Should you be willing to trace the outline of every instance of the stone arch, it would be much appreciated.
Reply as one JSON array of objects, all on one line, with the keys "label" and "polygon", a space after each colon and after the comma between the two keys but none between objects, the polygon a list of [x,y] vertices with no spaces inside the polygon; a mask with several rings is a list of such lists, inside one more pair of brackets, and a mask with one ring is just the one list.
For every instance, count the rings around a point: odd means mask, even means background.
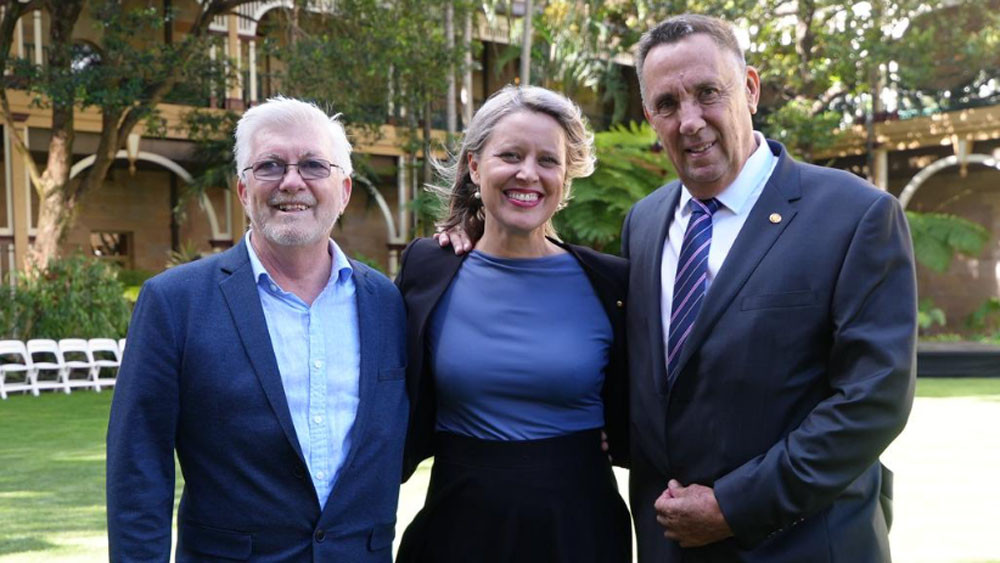
[{"label": "stone arch", "polygon": [[[193,180],[193,176],[185,169],[177,163],[163,156],[139,150],[136,154],[136,159],[155,163],[169,170],[181,178],[186,183],[190,184]],[[220,227],[217,215],[213,204],[206,194],[202,193],[199,202],[206,213],[211,229],[213,241],[226,240],[231,240],[232,236],[227,230],[223,231]],[[72,166],[69,179],[75,178],[79,173],[93,165],[96,159],[96,155],[90,155],[79,161]],[[119,150],[116,154],[116,159],[128,159],[128,152],[124,150]]]},{"label": "stone arch", "polygon": [[901,206],[905,209],[916,192],[920,187],[928,178],[942,169],[951,166],[959,165],[965,163],[974,163],[994,168],[1000,171],[1000,162],[992,156],[981,154],[971,154],[965,155],[964,159],[957,155],[953,155],[939,159],[921,170],[909,181],[900,194],[899,199]]}]

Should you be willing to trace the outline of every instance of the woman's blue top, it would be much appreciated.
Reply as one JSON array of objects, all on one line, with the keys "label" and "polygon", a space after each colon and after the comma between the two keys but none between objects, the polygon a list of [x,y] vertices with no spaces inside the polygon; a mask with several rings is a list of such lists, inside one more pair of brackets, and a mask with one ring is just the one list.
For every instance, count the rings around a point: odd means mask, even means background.
[{"label": "woman's blue top", "polygon": [[428,342],[437,398],[437,430],[488,440],[526,440],[547,438],[604,426],[601,392],[613,337],[612,327],[585,272],[572,255],[563,254],[527,259],[500,258],[474,250],[466,259],[433,312],[428,327]]}]

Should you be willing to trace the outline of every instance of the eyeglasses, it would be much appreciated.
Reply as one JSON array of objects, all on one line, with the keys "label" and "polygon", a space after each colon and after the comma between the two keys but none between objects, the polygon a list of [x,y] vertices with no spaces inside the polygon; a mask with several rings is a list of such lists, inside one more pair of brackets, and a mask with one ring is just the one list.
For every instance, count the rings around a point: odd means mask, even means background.
[{"label": "eyeglasses", "polygon": [[333,166],[343,170],[340,166],[323,159],[313,159],[309,158],[295,163],[287,163],[277,160],[263,160],[243,169],[243,174],[248,170],[252,170],[253,177],[259,181],[274,181],[281,180],[287,172],[288,168],[293,166],[297,167],[300,175],[305,180],[316,180],[329,177]]}]

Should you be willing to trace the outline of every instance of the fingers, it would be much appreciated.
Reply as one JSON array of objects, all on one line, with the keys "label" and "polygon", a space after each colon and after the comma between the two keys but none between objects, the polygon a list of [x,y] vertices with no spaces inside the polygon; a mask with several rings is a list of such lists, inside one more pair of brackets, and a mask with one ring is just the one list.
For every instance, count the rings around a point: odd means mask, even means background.
[{"label": "fingers", "polygon": [[683,495],[686,489],[675,479],[671,479],[668,483],[667,493],[668,491],[671,497],[677,498]]},{"label": "fingers", "polygon": [[447,232],[438,232],[434,233],[433,237],[439,244],[443,248],[444,248],[450,245],[450,238]]},{"label": "fingers", "polygon": [[451,232],[451,237],[453,246],[457,255],[463,254],[472,250],[473,245],[464,232],[465,231],[455,231]]}]

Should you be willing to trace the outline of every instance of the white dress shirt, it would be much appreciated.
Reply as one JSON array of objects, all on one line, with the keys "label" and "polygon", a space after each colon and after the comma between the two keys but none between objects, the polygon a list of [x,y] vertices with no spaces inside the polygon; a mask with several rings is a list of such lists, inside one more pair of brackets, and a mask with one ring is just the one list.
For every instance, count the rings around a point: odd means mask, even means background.
[{"label": "white dress shirt", "polygon": [[[708,260],[707,287],[711,284],[726,258],[746,220],[777,164],[777,159],[769,149],[766,140],[761,133],[754,131],[757,147],[745,164],[735,181],[715,197],[722,204],[713,216],[712,236]],[[686,228],[691,215],[688,203],[693,198],[686,186],[682,185],[678,206],[674,209],[667,237],[663,247],[661,265],[661,320],[663,328],[664,362],[667,364],[670,321],[674,284],[678,260]]]}]

